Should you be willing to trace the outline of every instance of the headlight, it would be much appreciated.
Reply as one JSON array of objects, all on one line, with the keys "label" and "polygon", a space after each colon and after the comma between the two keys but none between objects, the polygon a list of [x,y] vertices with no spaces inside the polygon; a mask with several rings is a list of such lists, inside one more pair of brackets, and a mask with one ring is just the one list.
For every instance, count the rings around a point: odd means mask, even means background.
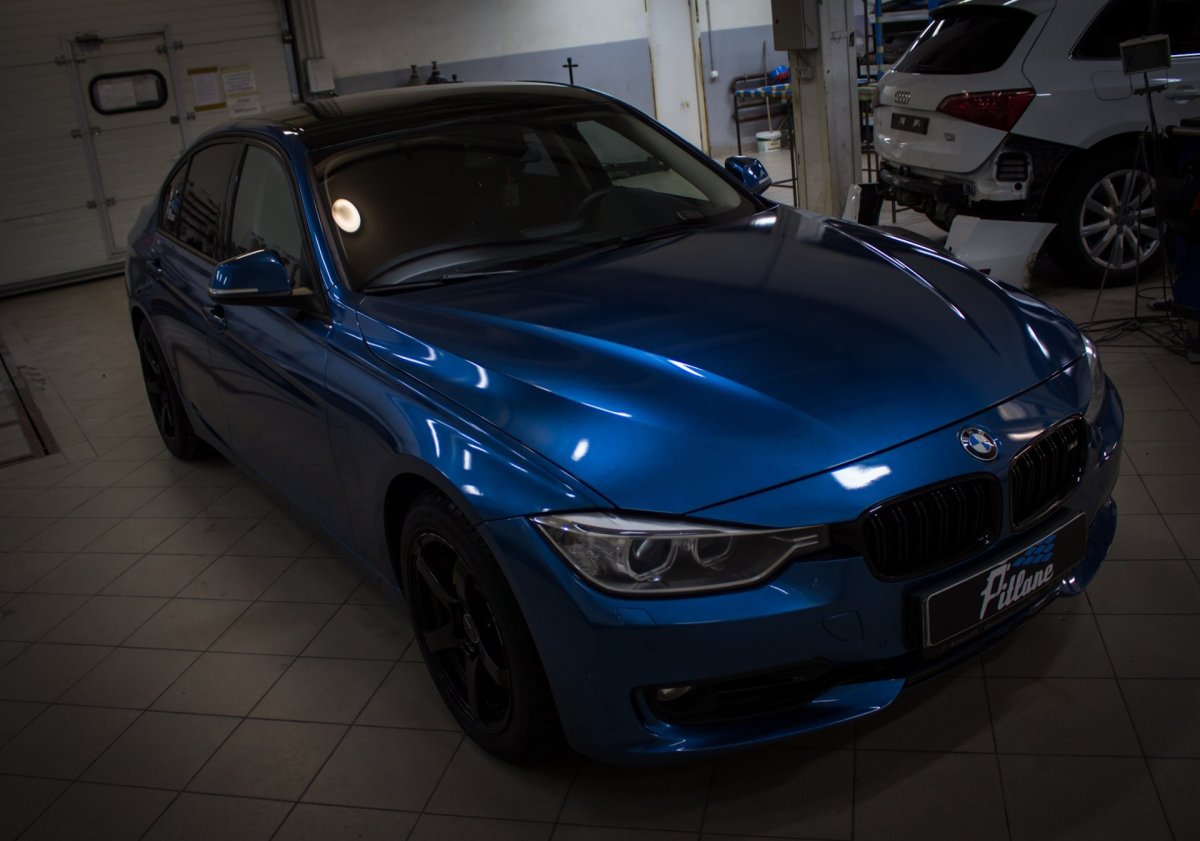
[{"label": "headlight", "polygon": [[749,584],[764,579],[790,558],[819,551],[829,546],[827,527],[819,526],[780,530],[743,529],[706,524],[621,516],[605,512],[535,516],[532,520],[557,550],[582,575],[601,589],[619,593],[666,595],[714,590]]},{"label": "headlight", "polygon": [[1101,363],[1098,351],[1094,343],[1090,338],[1084,337],[1085,347],[1085,357],[1087,361],[1091,380],[1091,397],[1085,413],[1085,419],[1090,424],[1094,424],[1098,418],[1106,394],[1106,378]]}]

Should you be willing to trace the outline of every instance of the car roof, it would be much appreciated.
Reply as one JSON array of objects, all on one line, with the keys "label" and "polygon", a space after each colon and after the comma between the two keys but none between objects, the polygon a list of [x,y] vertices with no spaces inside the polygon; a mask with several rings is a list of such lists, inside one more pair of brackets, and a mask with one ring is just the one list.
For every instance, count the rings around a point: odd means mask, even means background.
[{"label": "car roof", "polygon": [[585,88],[545,82],[497,82],[493,83],[451,83],[400,88],[321,99],[241,120],[223,127],[220,131],[236,130],[293,134],[312,150],[333,147],[391,133],[410,126],[439,121],[451,117],[457,118],[538,107],[580,104],[611,104],[612,100],[604,94]]},{"label": "car roof", "polygon": [[1008,8],[1014,8],[1029,12],[1033,14],[1037,14],[1052,8],[1056,6],[1056,0],[959,0],[959,2],[947,3],[938,6],[936,12],[942,12],[960,7],[1001,6]]}]

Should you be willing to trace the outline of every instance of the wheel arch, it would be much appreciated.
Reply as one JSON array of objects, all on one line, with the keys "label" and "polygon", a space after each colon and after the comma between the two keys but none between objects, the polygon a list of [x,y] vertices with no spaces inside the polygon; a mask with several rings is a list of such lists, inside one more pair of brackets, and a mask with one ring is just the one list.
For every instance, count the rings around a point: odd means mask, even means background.
[{"label": "wheel arch", "polygon": [[1081,169],[1091,160],[1097,157],[1122,151],[1127,152],[1132,162],[1140,132],[1123,132],[1107,137],[1085,149],[1081,148],[1074,149],[1066,155],[1053,172],[1044,192],[1044,197],[1038,213],[1038,218],[1043,221],[1054,221],[1066,192],[1066,188]]}]

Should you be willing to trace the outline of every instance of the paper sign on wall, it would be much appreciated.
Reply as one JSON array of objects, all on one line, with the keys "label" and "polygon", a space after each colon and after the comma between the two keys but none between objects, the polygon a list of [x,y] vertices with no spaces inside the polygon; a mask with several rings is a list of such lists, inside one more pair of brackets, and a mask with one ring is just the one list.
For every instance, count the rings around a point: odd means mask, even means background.
[{"label": "paper sign on wall", "polygon": [[258,94],[252,95],[231,97],[228,102],[228,112],[231,117],[245,116],[254,115],[262,113],[262,110]]},{"label": "paper sign on wall", "polygon": [[223,87],[226,97],[231,98],[251,95],[256,93],[256,80],[254,70],[248,65],[221,67]]},{"label": "paper sign on wall", "polygon": [[192,82],[195,99],[195,111],[207,111],[220,109],[225,107],[225,95],[221,85],[220,74],[220,68],[216,67],[188,68],[187,73]]}]

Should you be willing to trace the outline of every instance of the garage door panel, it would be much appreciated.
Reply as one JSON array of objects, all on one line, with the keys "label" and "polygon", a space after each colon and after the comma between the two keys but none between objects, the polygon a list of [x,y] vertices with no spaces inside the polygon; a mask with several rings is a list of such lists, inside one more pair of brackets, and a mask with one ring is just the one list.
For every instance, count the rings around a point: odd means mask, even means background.
[{"label": "garage door panel", "polygon": [[[50,214],[27,216],[18,220],[0,222],[0,247],[7,256],[0,264],[0,289],[9,284],[76,271],[83,267],[96,266],[111,262],[100,241],[98,211],[81,208],[75,210]],[[81,232],[95,232],[92,237],[82,237]]]}]

